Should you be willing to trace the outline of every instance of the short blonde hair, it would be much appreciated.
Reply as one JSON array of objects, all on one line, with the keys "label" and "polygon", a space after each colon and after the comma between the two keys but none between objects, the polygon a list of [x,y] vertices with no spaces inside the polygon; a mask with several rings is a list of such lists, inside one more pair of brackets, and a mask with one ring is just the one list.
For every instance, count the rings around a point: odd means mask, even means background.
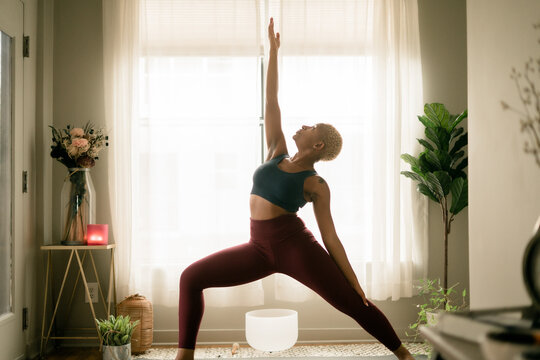
[{"label": "short blonde hair", "polygon": [[329,161],[335,159],[339,154],[341,150],[342,146],[342,137],[335,127],[329,124],[324,123],[320,123],[316,125],[320,132],[321,140],[323,141],[324,145],[323,151],[319,159],[323,161]]}]

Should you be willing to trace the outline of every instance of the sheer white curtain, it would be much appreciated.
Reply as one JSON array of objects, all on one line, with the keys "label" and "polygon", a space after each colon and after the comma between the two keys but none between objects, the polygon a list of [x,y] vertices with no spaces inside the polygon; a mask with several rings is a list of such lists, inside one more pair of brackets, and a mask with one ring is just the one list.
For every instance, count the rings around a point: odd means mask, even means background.
[{"label": "sheer white curtain", "polygon": [[[330,122],[340,130],[344,138],[342,154],[333,162],[316,164],[317,171],[330,183],[332,191],[332,211],[337,230],[368,297],[379,300],[412,295],[412,281],[425,275],[427,250],[427,203],[401,175],[400,153],[417,151],[416,138],[423,135],[416,116],[422,109],[422,96],[416,0],[339,0],[333,1],[235,0],[141,0],[137,21],[140,30],[139,52],[129,65],[138,83],[136,99],[123,118],[131,121],[121,133],[133,136],[121,144],[113,139],[113,147],[124,146],[116,152],[129,158],[132,172],[125,172],[126,162],[119,155],[109,170],[123,177],[130,173],[134,184],[128,189],[118,182],[111,184],[119,214],[134,212],[131,227],[115,237],[126,235],[132,245],[118,248],[127,260],[131,256],[129,291],[143,293],[159,304],[176,307],[179,273],[192,262],[222,248],[247,241],[249,237],[248,200],[252,173],[264,157],[260,125],[263,69],[261,59],[267,59],[266,28],[269,17],[273,16],[282,35],[282,48],[280,52],[280,101],[285,134],[288,139],[304,123]],[[206,291],[207,304],[219,306],[263,304],[264,296],[260,281],[240,287]],[[283,276],[276,276],[275,293],[279,300],[303,301],[314,295],[308,289]],[[299,213],[320,240],[309,203]],[[296,149],[292,141],[288,145],[291,156]],[[122,217],[119,224],[127,224],[131,219]],[[122,84],[122,91],[128,91],[129,84]],[[127,29],[116,24],[116,32]]]},{"label": "sheer white curtain", "polygon": [[[260,161],[260,135],[261,97],[257,90],[260,84],[261,14],[259,2],[242,0],[196,1],[141,0],[140,115],[134,122],[134,183],[133,199],[135,214],[132,254],[138,265],[132,267],[135,288],[149,296],[155,303],[176,307],[178,299],[178,281],[183,270],[191,263],[214,252],[249,240],[249,194],[252,173]],[[263,304],[264,296],[261,281],[233,288],[205,290],[206,306],[246,306]]]},{"label": "sheer white curtain", "polygon": [[130,294],[134,289],[132,279],[132,256],[131,251],[134,246],[132,235],[133,235],[132,196],[133,192],[132,179],[132,122],[138,115],[137,107],[139,55],[139,5],[136,1],[128,0],[115,0],[113,1],[103,1],[104,84],[105,106],[105,120],[111,142],[108,164],[109,190],[111,213],[111,231],[114,241],[117,245],[116,258],[117,291],[120,299]]},{"label": "sheer white curtain", "polygon": [[[280,100],[287,133],[304,123],[330,122],[342,132],[344,140],[343,152],[333,162],[316,164],[319,174],[326,178],[332,190],[332,212],[338,233],[367,296],[372,299],[381,300],[412,296],[414,281],[427,275],[427,200],[416,191],[412,183],[400,175],[403,164],[399,156],[405,152],[417,153],[420,149],[416,139],[423,136],[421,125],[415,116],[422,112],[422,84],[417,7],[416,1],[402,0],[367,1],[270,1],[270,10],[276,21],[276,28],[282,33]],[[277,275],[275,294],[281,300],[302,301],[314,296],[312,292],[286,276]],[[311,206],[307,206],[299,212],[315,234],[320,238]],[[292,140],[288,149],[295,149]]]}]

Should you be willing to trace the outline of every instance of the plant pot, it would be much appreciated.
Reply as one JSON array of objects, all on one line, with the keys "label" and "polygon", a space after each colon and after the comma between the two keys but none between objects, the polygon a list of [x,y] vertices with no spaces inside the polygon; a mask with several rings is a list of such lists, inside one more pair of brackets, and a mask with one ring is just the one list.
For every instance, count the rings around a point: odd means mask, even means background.
[{"label": "plant pot", "polygon": [[427,324],[428,327],[436,326],[438,323],[441,312],[426,312]]},{"label": "plant pot", "polygon": [[119,346],[111,346],[103,345],[103,360],[131,360],[131,343]]}]

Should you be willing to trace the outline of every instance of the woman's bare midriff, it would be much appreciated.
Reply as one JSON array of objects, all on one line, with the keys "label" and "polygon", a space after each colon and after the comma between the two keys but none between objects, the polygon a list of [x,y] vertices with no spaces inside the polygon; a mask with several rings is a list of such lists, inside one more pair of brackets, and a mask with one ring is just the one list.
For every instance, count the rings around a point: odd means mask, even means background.
[{"label": "woman's bare midriff", "polygon": [[251,194],[250,197],[250,210],[251,218],[255,220],[266,220],[278,217],[279,216],[287,214],[294,214],[278,206],[273,204],[267,200],[257,195]]}]

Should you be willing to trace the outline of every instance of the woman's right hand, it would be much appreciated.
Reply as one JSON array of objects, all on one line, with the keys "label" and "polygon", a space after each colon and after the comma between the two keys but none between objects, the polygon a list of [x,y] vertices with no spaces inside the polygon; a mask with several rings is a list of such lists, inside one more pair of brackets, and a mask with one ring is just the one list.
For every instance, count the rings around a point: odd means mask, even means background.
[{"label": "woman's right hand", "polygon": [[369,306],[369,303],[365,294],[361,287],[357,282],[356,284],[352,286],[355,290],[361,297],[363,302],[366,306]]},{"label": "woman's right hand", "polygon": [[273,18],[270,18],[270,23],[268,27],[268,33],[270,45],[270,50],[274,50],[276,51],[279,49],[280,45],[280,36],[279,31],[276,35],[274,32],[274,25]]}]

